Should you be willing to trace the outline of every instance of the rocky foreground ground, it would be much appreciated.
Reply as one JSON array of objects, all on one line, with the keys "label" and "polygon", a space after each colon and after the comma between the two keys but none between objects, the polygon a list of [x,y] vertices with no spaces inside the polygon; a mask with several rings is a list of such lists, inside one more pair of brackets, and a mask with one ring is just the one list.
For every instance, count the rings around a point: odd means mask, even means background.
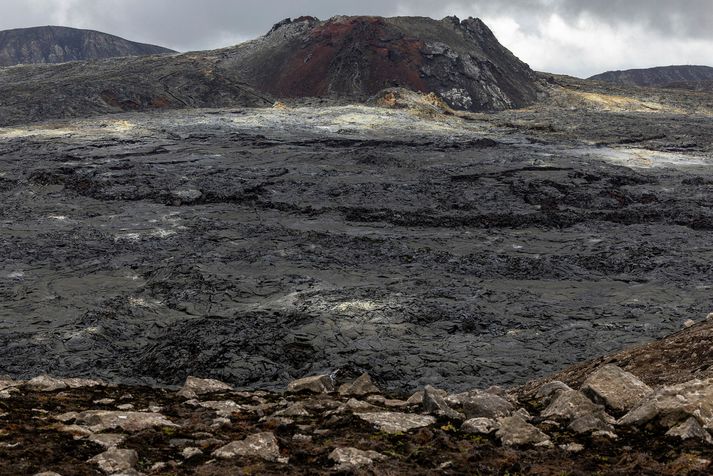
[{"label": "rocky foreground ground", "polygon": [[[28,381],[0,380],[0,475],[86,475],[368,474],[614,474],[689,475],[710,474],[713,443],[713,382],[708,354],[701,354],[685,345],[696,341],[708,349],[713,341],[713,319],[662,340],[577,367],[550,378],[508,390],[496,387],[453,394],[428,386],[408,396],[384,395],[368,374],[344,382],[336,375],[316,375],[290,382],[285,392],[237,391],[221,381],[189,377],[181,390],[110,385],[94,380],[40,376]],[[654,370],[680,361],[678,371],[664,376]],[[625,369],[638,368],[643,380]]]}]

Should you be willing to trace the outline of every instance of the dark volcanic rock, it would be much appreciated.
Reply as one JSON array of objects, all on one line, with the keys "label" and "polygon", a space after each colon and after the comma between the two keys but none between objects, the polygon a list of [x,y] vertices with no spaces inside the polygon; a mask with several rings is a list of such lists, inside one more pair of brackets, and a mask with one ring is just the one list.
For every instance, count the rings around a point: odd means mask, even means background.
[{"label": "dark volcanic rock", "polygon": [[531,69],[500,44],[488,27],[479,19],[470,18],[462,22],[453,16],[439,21],[421,17],[336,17],[322,22],[310,16],[278,23],[266,36],[237,47],[231,60],[234,69],[252,85],[277,97],[340,97],[364,99],[385,88],[399,86],[422,92],[435,92],[444,98],[452,108],[466,110],[500,110],[531,104],[537,97],[538,83]]},{"label": "dark volcanic rock", "polygon": [[21,64],[40,63],[61,63],[71,61],[91,60],[130,56],[139,56],[172,53],[172,50],[157,46],[129,41],[119,37],[95,31],[55,26],[47,26],[0,31],[0,66],[9,66]]},{"label": "dark volcanic rock", "polygon": [[612,71],[593,76],[589,79],[619,84],[650,87],[672,87],[684,89],[701,89],[701,86],[713,82],[713,67],[701,66],[682,65],[676,66],[657,67],[645,69],[636,69],[621,71]]}]

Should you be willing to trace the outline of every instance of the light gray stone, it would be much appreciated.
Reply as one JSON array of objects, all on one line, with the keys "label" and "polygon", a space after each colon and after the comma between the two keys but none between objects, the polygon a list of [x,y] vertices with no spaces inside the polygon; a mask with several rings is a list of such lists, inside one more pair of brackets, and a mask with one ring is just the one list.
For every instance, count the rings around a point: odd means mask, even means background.
[{"label": "light gray stone", "polygon": [[436,419],[432,416],[394,412],[378,412],[376,413],[357,413],[356,416],[376,426],[379,430],[391,433],[407,432],[411,430],[428,426],[435,423]]},{"label": "light gray stone", "polygon": [[354,448],[349,447],[347,448],[337,448],[329,454],[329,459],[339,466],[335,469],[340,470],[346,470],[352,468],[356,468],[373,464],[374,462],[386,459],[385,456],[375,451],[364,451]]},{"label": "light gray stone", "polygon": [[339,387],[339,394],[346,396],[363,396],[380,392],[379,388],[375,385],[368,374],[364,373],[353,382],[350,384],[345,384]]},{"label": "light gray stone", "polygon": [[461,427],[461,431],[468,433],[475,434],[490,434],[498,430],[498,426],[497,421],[493,419],[487,418],[474,418],[465,421]]},{"label": "light gray stone", "polygon": [[113,448],[90,459],[88,462],[96,464],[100,469],[109,474],[114,474],[123,471],[133,469],[138,462],[138,453],[134,450]]},{"label": "light gray stone", "polygon": [[65,389],[69,387],[64,381],[46,375],[42,375],[34,378],[25,383],[24,385],[27,389],[35,391],[48,392]]},{"label": "light gray stone", "polygon": [[664,387],[646,399],[619,420],[619,424],[637,426],[645,424],[650,421],[656,419],[663,425],[669,428],[673,427],[685,421],[690,417],[695,417],[705,430],[713,430],[713,379],[701,380],[697,379],[681,384]]},{"label": "light gray stone", "polygon": [[691,418],[669,430],[666,434],[669,436],[673,436],[681,438],[682,440],[695,439],[705,442],[713,446],[713,438],[709,432],[705,430],[695,418],[691,417]]},{"label": "light gray stone", "polygon": [[501,441],[504,446],[524,446],[528,445],[539,446],[552,446],[550,438],[544,433],[534,426],[525,421],[519,414],[514,416],[501,418],[497,420],[498,428],[496,435]]},{"label": "light gray stone", "polygon": [[471,394],[468,398],[463,401],[463,409],[468,419],[481,417],[495,419],[510,416],[516,408],[508,401],[497,395],[481,392]]},{"label": "light gray stone", "polygon": [[275,462],[280,459],[280,451],[277,439],[273,433],[269,432],[254,434],[249,436],[243,440],[232,442],[220,448],[213,452],[214,457],[225,459],[231,459],[239,456],[258,457],[264,460]]},{"label": "light gray stone", "polygon": [[406,400],[407,405],[421,405],[423,401],[424,393],[423,391],[417,391]]},{"label": "light gray stone", "polygon": [[424,411],[433,415],[440,416],[461,421],[465,419],[465,416],[449,407],[439,390],[429,385],[425,387],[422,407]]},{"label": "light gray stone", "polygon": [[595,402],[603,405],[617,412],[627,412],[636,406],[653,393],[652,389],[634,375],[615,365],[605,365],[597,370],[588,377],[582,386],[581,391]]},{"label": "light gray stone", "polygon": [[320,375],[316,376],[313,376],[293,381],[288,384],[288,391],[295,393],[306,391],[306,392],[317,393],[329,393],[334,391],[334,385],[332,379],[329,375]]},{"label": "light gray stone", "polygon": [[578,434],[582,434],[591,433],[597,431],[612,431],[614,430],[613,426],[605,422],[598,416],[594,414],[587,414],[573,420],[569,425],[568,428]]},{"label": "light gray stone", "polygon": [[117,434],[104,433],[100,434],[94,434],[88,437],[89,441],[96,443],[102,446],[107,449],[117,447],[125,441],[126,437],[125,435]]},{"label": "light gray stone", "polygon": [[181,453],[182,457],[187,460],[201,455],[204,453],[201,449],[194,447],[185,447]]},{"label": "light gray stone", "polygon": [[299,417],[308,417],[312,414],[305,408],[305,402],[298,402],[294,404],[283,410],[281,410],[275,413],[274,416]]},{"label": "light gray stone", "polygon": [[366,402],[351,398],[337,410],[337,413],[354,412],[361,412],[380,411],[381,408]]},{"label": "light gray stone", "polygon": [[120,428],[128,432],[136,432],[155,427],[179,427],[161,414],[144,412],[105,411],[103,410],[92,410],[83,412],[77,415],[75,421],[79,424],[87,425],[91,431],[96,432]]},{"label": "light gray stone", "polygon": [[203,379],[191,376],[188,376],[183,387],[179,390],[178,395],[188,399],[195,398],[198,396],[203,395],[220,392],[225,392],[233,390],[233,387],[223,382],[212,379]]},{"label": "light gray stone", "polygon": [[197,401],[194,402],[196,406],[198,406],[209,409],[214,410],[219,417],[229,417],[242,411],[244,407],[231,400],[227,400],[223,401],[207,401],[203,402]]},{"label": "light gray stone", "polygon": [[587,415],[593,415],[607,423],[613,423],[614,419],[605,412],[603,407],[594,403],[580,392],[572,390],[558,392],[547,408],[540,414],[544,418],[570,422]]},{"label": "light gray stone", "polygon": [[569,443],[571,444],[561,445],[559,446],[561,449],[570,453],[578,453],[582,452],[585,448],[582,444],[576,443]]},{"label": "light gray stone", "polygon": [[544,401],[548,403],[560,392],[572,391],[573,389],[564,383],[560,381],[552,381],[540,386],[535,395],[535,398],[538,400]]}]

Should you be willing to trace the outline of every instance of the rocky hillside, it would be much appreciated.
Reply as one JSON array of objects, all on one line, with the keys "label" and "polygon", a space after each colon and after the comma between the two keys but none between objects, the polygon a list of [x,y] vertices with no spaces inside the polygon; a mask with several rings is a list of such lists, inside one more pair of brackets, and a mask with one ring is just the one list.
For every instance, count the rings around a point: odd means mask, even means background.
[{"label": "rocky hillside", "polygon": [[500,44],[489,28],[479,19],[470,18],[462,21],[453,16],[439,21],[421,17],[382,18],[378,17],[336,17],[326,21],[304,17],[279,23],[265,36],[240,46],[232,54],[227,67],[256,87],[277,97],[321,97],[330,96],[364,99],[385,88],[399,86],[422,92],[436,92],[453,108],[472,111],[499,110],[528,105],[537,98],[537,80],[531,69]]},{"label": "rocky hillside", "polygon": [[[713,378],[688,378],[696,371],[652,381],[651,377],[640,378],[615,364],[592,364],[576,384],[559,381],[535,382],[525,394],[496,387],[451,394],[430,386],[404,396],[385,395],[367,373],[346,381],[334,375],[317,375],[290,382],[284,392],[238,391],[221,381],[189,377],[180,390],[115,386],[92,380],[40,376],[25,382],[0,378],[0,475],[91,475],[96,474],[149,475],[318,474],[450,474],[627,475],[631,474],[694,475],[710,474],[713,421]],[[647,347],[651,357],[643,358],[638,350],[633,351],[635,366],[646,374],[675,362],[679,353],[675,343],[683,337],[703,339],[710,349],[712,320]]]},{"label": "rocky hillside", "polygon": [[0,66],[9,66],[21,64],[54,63],[112,58],[116,57],[139,56],[169,53],[174,51],[162,47],[129,41],[119,37],[95,31],[55,26],[47,26],[0,31]]},{"label": "rocky hillside", "polygon": [[691,89],[705,89],[709,86],[701,87],[713,81],[713,67],[703,66],[693,66],[683,65],[681,66],[675,66],[657,67],[645,69],[635,69],[623,71],[612,71],[593,76],[588,79],[618,84],[648,87],[668,88],[669,87]]},{"label": "rocky hillside", "polygon": [[59,65],[31,65],[0,69],[0,126],[55,118],[82,117],[104,113],[138,110],[272,105],[279,98],[325,98],[330,101],[362,101],[385,88],[400,86],[423,92],[434,92],[456,110],[497,110],[525,106],[536,100],[542,83],[528,67],[498,43],[492,33],[480,20],[448,18],[440,21],[423,18],[338,17],[324,22],[306,17],[279,23],[265,36],[251,42],[220,50],[179,55],[111,59],[86,63],[70,63]]}]

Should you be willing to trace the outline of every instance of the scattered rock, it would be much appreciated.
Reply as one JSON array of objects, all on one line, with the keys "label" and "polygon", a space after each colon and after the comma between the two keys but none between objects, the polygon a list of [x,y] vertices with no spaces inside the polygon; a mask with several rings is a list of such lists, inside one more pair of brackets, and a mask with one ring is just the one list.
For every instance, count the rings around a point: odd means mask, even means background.
[{"label": "scattered rock", "polygon": [[126,437],[125,435],[117,434],[105,433],[100,434],[93,434],[88,437],[89,441],[96,443],[108,449],[111,448],[117,447],[125,441]]},{"label": "scattered rock", "polygon": [[97,464],[98,467],[108,474],[113,474],[131,469],[138,463],[138,455],[135,450],[111,448],[105,452],[98,455],[90,459],[88,462]]},{"label": "scattered rock", "polygon": [[305,402],[298,402],[283,410],[276,412],[274,416],[301,417],[308,417],[312,414],[305,408]]},{"label": "scattered rock", "polygon": [[461,427],[461,431],[468,433],[477,434],[490,434],[498,429],[498,425],[496,420],[488,418],[473,418],[464,422]]},{"label": "scattered rock", "polygon": [[329,393],[334,391],[334,385],[332,379],[329,375],[320,375],[305,378],[293,381],[288,384],[288,391],[295,393],[306,391],[306,392],[319,393]]},{"label": "scattered rock", "polygon": [[243,406],[238,404],[231,400],[227,400],[223,401],[214,401],[198,402],[200,401],[186,402],[198,406],[216,411],[216,414],[220,417],[229,417],[236,413],[240,413],[244,408]]},{"label": "scattered rock", "polygon": [[612,431],[614,430],[613,426],[603,421],[599,416],[590,413],[577,418],[570,423],[568,427],[570,430],[578,434],[584,434],[599,431]]},{"label": "scattered rock", "polygon": [[594,403],[579,391],[570,390],[566,391],[558,392],[555,398],[541,414],[542,418],[551,418],[556,420],[573,421],[585,416],[593,415],[605,422],[610,423],[614,422],[613,418],[606,414],[603,407]]},{"label": "scattered rock", "polygon": [[76,439],[80,439],[92,435],[93,433],[91,430],[85,427],[77,425],[60,425],[54,428],[59,432],[67,433],[73,435]]},{"label": "scattered rock", "polygon": [[119,410],[125,411],[132,410],[135,408],[133,404],[121,404],[123,405],[118,405],[116,408]]},{"label": "scattered rock", "polygon": [[356,468],[373,464],[373,462],[386,459],[385,456],[375,451],[364,451],[353,448],[338,448],[330,453],[329,458],[338,465],[337,470],[345,470],[351,468]]},{"label": "scattered rock", "polygon": [[580,390],[595,402],[603,404],[617,412],[627,412],[639,404],[654,391],[647,385],[635,376],[615,365],[605,365],[589,376]]},{"label": "scattered rock", "polygon": [[515,408],[510,402],[496,395],[482,392],[478,392],[470,395],[463,403],[463,409],[467,418],[475,418],[479,417],[495,419],[510,416]]},{"label": "scattered rock", "polygon": [[706,321],[713,321],[713,312],[711,313],[709,313],[706,318]]},{"label": "scattered rock", "polygon": [[548,403],[560,392],[572,391],[573,389],[564,383],[560,381],[553,381],[548,383],[541,386],[537,391],[535,395],[535,399],[544,401]]},{"label": "scattered rock", "polygon": [[552,444],[549,437],[537,428],[527,422],[519,415],[501,418],[497,420],[498,428],[496,434],[504,446],[522,446],[526,445],[543,446],[551,446]]},{"label": "scattered rock", "polygon": [[439,390],[434,388],[429,385],[425,387],[422,407],[425,412],[438,416],[440,416],[456,420],[463,420],[465,419],[464,415],[450,408],[442,396],[442,394]]},{"label": "scattered rock", "polygon": [[664,387],[645,400],[619,420],[619,424],[626,425],[640,426],[652,420],[656,419],[666,427],[670,428],[692,417],[696,418],[703,428],[709,430],[713,429],[713,379],[701,380],[696,379],[682,384]]},{"label": "scattered rock", "polygon": [[234,458],[238,456],[245,456],[258,457],[267,461],[276,462],[280,457],[280,452],[277,440],[273,433],[269,432],[265,432],[248,436],[246,439],[229,443],[213,452],[213,456],[224,459]]},{"label": "scattered rock", "polygon": [[379,430],[391,433],[406,432],[413,429],[425,427],[434,424],[436,419],[431,416],[393,412],[380,412],[378,413],[357,413],[356,416],[376,426]]},{"label": "scattered rock", "polygon": [[367,373],[364,373],[353,382],[350,384],[345,384],[339,387],[339,394],[346,396],[362,396],[370,394],[379,393],[380,391],[372,381],[370,377]]},{"label": "scattered rock", "polygon": [[81,424],[88,425],[90,430],[94,432],[99,432],[119,428],[129,432],[136,432],[155,427],[179,427],[162,415],[154,413],[93,410],[82,412],[76,416],[76,422]]},{"label": "scattered rock", "polygon": [[111,398],[103,398],[105,399],[100,399],[93,402],[94,403],[96,404],[109,405],[113,404],[117,401],[115,399]]},{"label": "scattered rock", "polygon": [[694,320],[690,319],[688,319],[683,323],[684,328],[688,328],[693,327],[696,323]]},{"label": "scattered rock", "polygon": [[577,443],[569,443],[571,444],[561,445],[560,446],[561,449],[570,453],[579,453],[583,451],[584,451],[585,447],[581,444]]},{"label": "scattered rock", "polygon": [[204,453],[201,449],[193,447],[187,447],[186,449],[185,447],[181,453],[182,457],[187,460],[201,455]]},{"label": "scattered rock", "polygon": [[355,399],[351,398],[337,410],[337,413],[343,413],[347,411],[355,412],[359,412],[380,411],[380,408],[372,404]]},{"label": "scattered rock", "polygon": [[591,434],[593,439],[597,438],[601,438],[605,439],[614,440],[618,439],[618,436],[614,433],[610,431],[596,431]]},{"label": "scattered rock", "polygon": [[691,417],[691,418],[669,430],[665,435],[678,437],[684,440],[693,439],[697,439],[713,445],[713,438],[709,432],[705,430],[695,418]]},{"label": "scattered rock", "polygon": [[229,385],[220,381],[212,379],[205,379],[189,376],[186,380],[183,387],[179,390],[178,395],[189,399],[195,398],[200,395],[204,395],[213,393],[230,391],[234,389]]},{"label": "scattered rock", "polygon": [[406,400],[407,405],[421,405],[423,401],[424,393],[423,391],[417,391],[410,397]]},{"label": "scattered rock", "polygon": [[33,476],[63,476],[58,473],[54,472],[44,472],[40,473],[37,473]]},{"label": "scattered rock", "polygon": [[21,382],[9,379],[0,378],[0,390],[5,390],[10,388],[14,388],[22,384],[21,383]]},{"label": "scattered rock", "polygon": [[65,423],[75,420],[79,413],[75,412],[67,412],[62,414],[61,414],[54,417],[55,420]]},{"label": "scattered rock", "polygon": [[24,386],[30,390],[36,391],[49,392],[68,388],[68,386],[63,380],[51,377],[46,375],[42,375],[34,378],[26,382]]}]

